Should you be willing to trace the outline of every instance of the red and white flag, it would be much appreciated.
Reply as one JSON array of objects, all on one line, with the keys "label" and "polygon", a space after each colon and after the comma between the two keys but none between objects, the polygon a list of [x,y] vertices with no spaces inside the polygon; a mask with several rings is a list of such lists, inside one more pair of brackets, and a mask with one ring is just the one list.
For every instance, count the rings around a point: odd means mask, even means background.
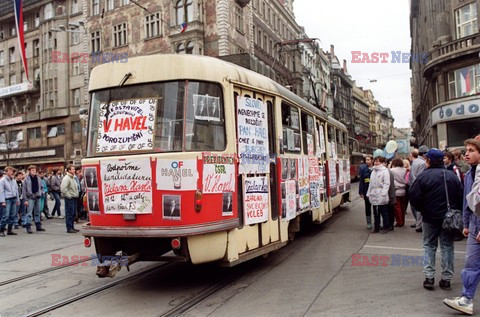
[{"label": "red and white flag", "polygon": [[21,56],[23,67],[24,67],[27,80],[29,79],[28,71],[28,67],[26,57],[25,47],[24,32],[24,28],[23,11],[22,0],[13,0],[14,2],[14,9],[16,25],[17,34],[19,49]]}]

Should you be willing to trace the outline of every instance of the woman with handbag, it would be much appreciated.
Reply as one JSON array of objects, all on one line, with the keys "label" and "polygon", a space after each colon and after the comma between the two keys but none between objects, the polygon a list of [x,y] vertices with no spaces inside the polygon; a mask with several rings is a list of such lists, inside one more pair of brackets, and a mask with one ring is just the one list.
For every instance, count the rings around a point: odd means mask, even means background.
[{"label": "woman with handbag", "polygon": [[461,183],[453,172],[445,169],[443,163],[444,153],[436,148],[432,148],[426,153],[427,163],[427,169],[420,173],[410,189],[410,201],[413,207],[422,214],[423,224],[423,243],[425,263],[424,270],[426,279],[423,284],[424,288],[432,291],[434,287],[435,267],[435,259],[438,241],[440,242],[442,261],[442,276],[439,286],[446,290],[450,289],[450,282],[453,276],[454,266],[454,236],[449,232],[443,229],[443,222],[448,211],[461,209],[463,201],[462,196],[463,189]]}]

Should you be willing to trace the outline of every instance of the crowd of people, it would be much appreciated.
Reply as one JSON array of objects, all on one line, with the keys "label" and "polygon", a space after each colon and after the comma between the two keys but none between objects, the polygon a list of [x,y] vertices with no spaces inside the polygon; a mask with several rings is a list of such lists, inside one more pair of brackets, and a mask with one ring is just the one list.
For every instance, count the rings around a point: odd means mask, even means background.
[{"label": "crowd of people", "polygon": [[[69,163],[64,174],[63,169],[56,169],[46,175],[44,171],[38,170],[36,166],[32,165],[25,171],[8,166],[0,172],[0,237],[11,235],[17,235],[14,230],[23,227],[28,234],[32,234],[32,219],[37,232],[47,231],[42,227],[42,220],[56,218],[65,219],[67,233],[75,233],[80,231],[74,228],[74,223],[88,218],[88,213],[83,210],[83,197],[85,193],[85,180],[82,174],[82,169]],[[48,199],[55,200],[51,214],[48,206]],[[61,213],[62,197],[64,201],[65,218]]]},{"label": "crowd of people", "polygon": [[[423,244],[425,265],[424,269],[425,279],[423,287],[433,291],[435,282],[435,259],[438,242],[440,242],[442,271],[439,286],[445,290],[450,290],[454,271],[454,241],[467,238],[465,266],[461,273],[463,288],[461,296],[442,301],[449,307],[467,314],[473,314],[473,298],[480,279],[480,170],[476,168],[480,161],[480,134],[476,137],[465,141],[465,156],[459,149],[451,152],[428,147],[423,145],[413,151],[408,159],[394,158],[387,160],[384,151],[376,150],[373,156],[367,156],[364,164],[360,169],[359,195],[364,199],[367,228],[373,233],[387,233],[397,227],[405,226],[405,216],[408,204],[415,220],[411,227],[423,235]],[[459,236],[445,230],[443,226],[447,211],[461,210],[463,214],[463,236]],[[372,228],[372,208],[374,220]]]}]

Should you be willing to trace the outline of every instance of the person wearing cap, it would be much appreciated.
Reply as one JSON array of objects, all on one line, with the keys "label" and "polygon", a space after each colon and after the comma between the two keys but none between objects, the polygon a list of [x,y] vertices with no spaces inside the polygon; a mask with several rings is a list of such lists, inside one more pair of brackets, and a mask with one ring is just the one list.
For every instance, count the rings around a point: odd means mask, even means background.
[{"label": "person wearing cap", "polygon": [[[381,154],[375,150],[374,166],[370,178],[370,184],[366,195],[373,207],[374,213],[374,228],[371,233],[387,233],[387,228],[389,228],[388,207],[389,198],[390,176],[388,169],[384,166],[385,158],[382,150],[382,154]],[[383,227],[380,232],[380,215],[382,216],[383,222]]]},{"label": "person wearing cap", "polygon": [[366,164],[360,168],[359,191],[359,196],[364,199],[365,207],[365,212],[367,225],[367,229],[371,229],[371,205],[369,200],[366,195],[369,187],[370,179],[373,167],[373,157],[369,155],[365,158]]},{"label": "person wearing cap", "polygon": [[421,211],[423,224],[423,244],[425,264],[424,271],[426,279],[423,284],[424,288],[432,291],[434,287],[435,269],[435,259],[438,242],[440,240],[442,275],[439,284],[440,288],[450,290],[450,282],[453,276],[454,268],[454,236],[442,229],[443,221],[448,210],[447,203],[447,192],[450,208],[453,209],[461,209],[463,202],[462,196],[463,188],[456,175],[451,171],[445,169],[443,161],[444,153],[438,149],[432,148],[426,153],[427,164],[427,168],[420,174],[412,185],[412,189],[410,195],[410,203],[417,210]]},{"label": "person wearing cap", "polygon": [[467,196],[472,190],[473,185],[475,181],[475,175],[478,169],[478,165],[480,162],[480,141],[476,139],[469,139],[465,141],[466,152],[465,157],[466,161],[471,167],[469,171],[465,174],[464,180],[463,203],[463,224],[464,228],[463,233],[467,238],[467,242],[465,260],[465,264],[461,274],[463,285],[462,293],[460,297],[456,297],[452,299],[444,299],[444,303],[451,308],[471,315],[473,314],[473,300],[480,278],[480,218],[473,212],[468,203]]},{"label": "person wearing cap", "polygon": [[[415,158],[415,151],[411,153],[414,159],[411,166],[409,178],[409,187],[412,188],[412,185],[420,173],[424,171],[426,167],[426,160],[425,155],[429,150],[427,146],[423,145],[418,149],[418,156],[419,157]],[[411,227],[415,227],[417,232],[422,232],[422,216],[421,211],[417,209],[410,203],[412,212],[416,220],[415,226],[412,225]]]}]

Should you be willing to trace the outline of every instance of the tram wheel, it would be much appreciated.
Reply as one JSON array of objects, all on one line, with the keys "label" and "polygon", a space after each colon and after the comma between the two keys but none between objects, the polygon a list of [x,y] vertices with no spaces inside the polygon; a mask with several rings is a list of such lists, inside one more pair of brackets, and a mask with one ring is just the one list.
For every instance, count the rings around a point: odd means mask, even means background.
[{"label": "tram wheel", "polygon": [[289,232],[288,235],[288,240],[290,241],[294,241],[295,239],[295,232]]}]

